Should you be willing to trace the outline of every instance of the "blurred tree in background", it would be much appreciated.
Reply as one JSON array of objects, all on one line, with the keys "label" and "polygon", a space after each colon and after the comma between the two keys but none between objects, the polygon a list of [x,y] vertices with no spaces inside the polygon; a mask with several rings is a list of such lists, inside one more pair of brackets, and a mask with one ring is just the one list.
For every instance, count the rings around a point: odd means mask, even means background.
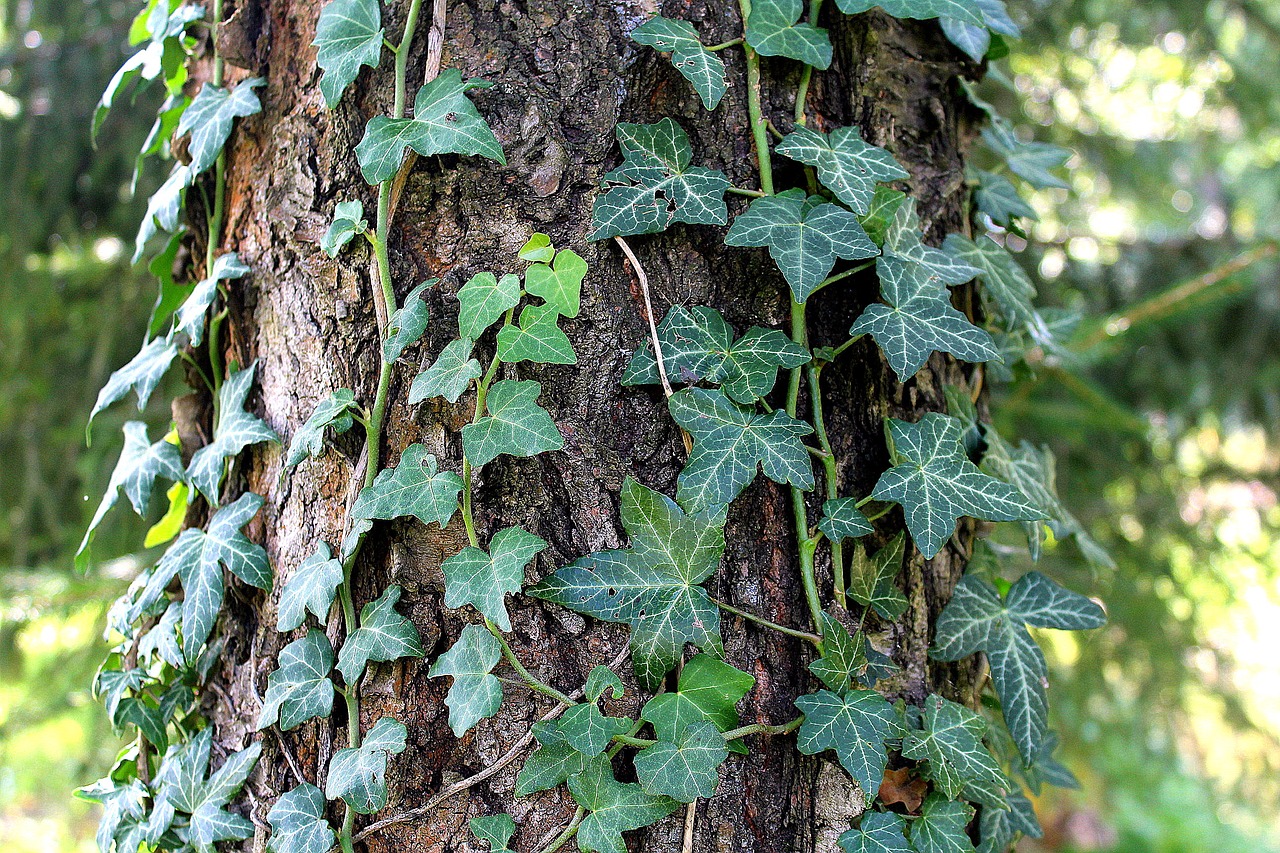
[{"label": "blurred tree in background", "polygon": [[[979,93],[1042,138],[1075,149],[1069,190],[1045,190],[1034,200],[1039,222],[1009,243],[1040,284],[1041,301],[1082,317],[1068,348],[1044,354],[998,390],[992,409],[1015,433],[1049,445],[1059,458],[1059,486],[1069,505],[1115,559],[1115,569],[1089,570],[1073,544],[1049,543],[1042,570],[1106,600],[1112,623],[1086,640],[1043,636],[1054,666],[1054,706],[1068,764],[1081,776],[1084,789],[1037,802],[1047,833],[1034,849],[1134,851],[1280,851],[1280,646],[1280,294],[1276,287],[1280,148],[1280,3],[1263,0],[1124,2],[1027,0],[1012,7],[1028,33],[994,69]],[[92,447],[84,444],[84,419],[108,373],[137,351],[153,297],[151,277],[128,267],[126,247],[142,211],[129,186],[153,93],[140,93],[138,116],[122,103],[92,151],[87,128],[98,94],[122,59],[134,2],[0,0],[0,360],[0,837],[17,850],[91,849],[95,818],[68,795],[109,761],[118,745],[87,687],[106,647],[99,635],[106,604],[138,569],[124,551],[143,531],[122,512],[95,545],[100,564],[88,577],[73,572],[71,556],[107,480],[126,410],[100,418]],[[1016,561],[1011,530],[990,542],[994,552]],[[169,414],[157,409],[145,418],[161,428]]]}]

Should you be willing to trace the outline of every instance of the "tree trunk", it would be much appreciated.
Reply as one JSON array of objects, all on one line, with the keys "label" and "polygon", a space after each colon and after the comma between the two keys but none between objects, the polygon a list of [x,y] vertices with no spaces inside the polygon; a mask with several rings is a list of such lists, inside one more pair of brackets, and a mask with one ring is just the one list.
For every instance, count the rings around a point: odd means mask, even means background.
[{"label": "tree trunk", "polygon": [[[407,444],[422,442],[452,471],[461,468],[460,427],[470,419],[473,402],[406,404],[417,362],[432,360],[456,330],[457,290],[474,272],[517,270],[516,250],[537,230],[590,263],[581,316],[566,323],[578,366],[503,366],[506,377],[535,379],[565,441],[564,450],[518,461],[505,456],[485,468],[475,501],[480,534],[518,523],[550,542],[526,576],[530,583],[590,551],[625,546],[617,495],[626,476],[671,495],[686,452],[659,391],[618,385],[628,357],[648,336],[639,282],[614,243],[585,241],[598,180],[619,161],[613,130],[618,121],[649,122],[670,114],[690,133],[697,163],[721,169],[740,187],[758,185],[746,113],[745,65],[740,51],[724,50],[731,86],[722,106],[708,114],[667,61],[627,40],[629,29],[658,11],[692,20],[709,44],[741,36],[741,14],[728,0],[599,4],[572,0],[455,0],[449,4],[443,64],[496,84],[473,98],[506,150],[509,166],[454,156],[419,160],[405,188],[392,231],[392,270],[399,297],[429,276],[443,282],[430,292],[431,326],[395,371],[382,464],[393,464]],[[317,247],[337,202],[360,198],[371,211],[377,192],[362,181],[353,151],[368,118],[390,109],[390,74],[365,70],[334,112],[324,108],[311,46],[321,0],[240,0],[219,42],[235,63],[267,78],[262,114],[243,123],[229,146],[227,243],[254,271],[233,290],[226,359],[259,363],[260,415],[287,439],[328,392],[345,387],[371,401],[379,372],[372,258],[363,248],[331,260]],[[390,762],[391,803],[356,829],[420,806],[446,785],[496,762],[549,706],[547,699],[510,687],[501,712],[459,740],[447,728],[446,679],[427,679],[428,664],[457,637],[468,615],[444,607],[441,562],[467,543],[458,517],[443,533],[410,520],[377,524],[363,551],[354,582],[357,607],[394,582],[406,590],[400,610],[415,622],[428,651],[426,659],[374,667],[363,681],[363,728],[388,714],[408,725],[409,748]],[[964,229],[962,152],[971,129],[954,78],[967,64],[932,22],[895,20],[874,11],[857,17],[829,15],[836,61],[815,76],[810,109],[820,129],[857,123],[869,141],[887,147],[910,172],[928,243]],[[833,760],[799,756],[793,736],[750,739],[750,756],[730,756],[716,798],[698,802],[693,850],[791,852],[836,849],[834,839],[862,809],[856,789]],[[725,248],[722,228],[679,225],[663,235],[630,239],[648,275],[658,318],[673,304],[714,305],[740,332],[752,324],[778,327],[787,317],[787,286],[763,251]],[[828,416],[845,495],[865,496],[888,462],[881,420],[943,409],[942,384],[963,380],[962,367],[938,353],[913,381],[900,385],[869,338],[824,375]],[[278,580],[287,577],[321,540],[337,545],[353,488],[359,432],[338,439],[338,449],[281,477],[281,450],[257,448],[242,464],[243,486],[268,498],[253,537],[267,545]],[[760,477],[731,509],[724,564],[707,586],[715,597],[785,624],[808,626],[787,489]],[[518,823],[517,850],[531,850],[570,819],[575,806],[563,790],[513,800],[517,761],[436,809],[369,834],[362,842],[372,851],[479,850],[467,831],[467,818],[509,810]],[[934,619],[960,574],[971,529],[965,527],[933,561],[910,550],[899,580],[912,605],[899,625],[866,620],[873,641],[904,669],[892,692],[918,702],[932,689],[971,700],[971,670],[930,664],[925,655]],[[225,749],[249,742],[275,655],[290,638],[275,632],[275,598],[235,582],[219,628],[227,643],[205,699]],[[540,678],[568,691],[626,647],[626,631],[520,596],[512,598],[513,644]],[[744,722],[782,723],[796,716],[792,699],[813,689],[808,645],[725,616],[726,660],[757,678],[741,709]],[[258,825],[279,793],[303,780],[322,785],[330,754],[345,743],[345,719],[339,706],[333,716],[265,737],[263,758],[249,785]],[[838,344],[877,288],[869,271],[815,297],[810,312],[814,344]],[[799,65],[765,60],[765,112],[789,130]],[[680,850],[685,817],[683,808],[648,831],[633,833],[634,850]],[[426,19],[409,58],[410,81],[423,77]],[[615,710],[635,714],[645,697],[631,680]],[[407,2],[384,11],[388,35],[398,39]],[[828,601],[831,576],[819,553],[819,582]],[[731,215],[745,208],[745,199],[730,196]]]}]

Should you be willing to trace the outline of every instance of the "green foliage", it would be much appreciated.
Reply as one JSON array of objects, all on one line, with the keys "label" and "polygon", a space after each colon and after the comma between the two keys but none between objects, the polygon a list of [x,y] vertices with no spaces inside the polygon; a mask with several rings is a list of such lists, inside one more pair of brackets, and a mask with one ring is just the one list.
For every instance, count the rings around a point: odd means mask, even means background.
[{"label": "green foliage", "polygon": [[131,420],[124,425],[125,443],[112,474],[108,487],[84,535],[76,556],[86,552],[91,543],[96,530],[112,507],[118,502],[120,488],[124,491],[135,511],[144,517],[147,513],[155,483],[161,477],[180,483],[186,480],[178,447],[166,438],[150,443],[145,423]]},{"label": "green foliage", "polygon": [[178,351],[176,343],[171,338],[154,338],[145,344],[138,354],[126,365],[113,373],[101,390],[89,418],[90,425],[95,416],[105,408],[123,397],[131,390],[136,394],[139,412],[143,410],[161,379],[168,370]]},{"label": "green foliage", "polygon": [[317,48],[317,65],[324,72],[319,87],[327,105],[331,109],[336,106],[345,90],[356,78],[362,66],[377,67],[380,61],[384,37],[379,0],[333,0],[322,8],[316,27],[316,35],[312,45]]},{"label": "green foliage", "polygon": [[801,0],[754,0],[750,7],[751,13],[746,23],[746,42],[760,54],[766,56],[782,56],[800,61],[819,69],[825,69],[831,64],[833,49],[826,30],[817,27],[812,23],[798,23],[804,9]]},{"label": "green foliage", "polygon": [[965,803],[949,800],[941,794],[933,793],[927,797],[920,816],[910,825],[909,838],[916,853],[974,853],[974,848],[966,832],[966,826],[973,817],[974,809]]},{"label": "green foliage", "polygon": [[469,388],[472,381],[480,378],[483,371],[478,361],[470,356],[475,343],[466,337],[448,343],[435,361],[414,379],[409,396],[410,405],[435,397],[442,397],[451,403],[456,403],[463,393]]},{"label": "green foliage", "polygon": [[943,284],[951,285],[962,284],[981,274],[982,270],[967,264],[945,251],[925,245],[922,241],[921,230],[915,199],[908,196],[900,201],[895,208],[885,233],[883,252],[885,256],[897,258],[922,269],[925,277],[933,277]]},{"label": "green foliage", "polygon": [[521,312],[518,325],[504,325],[497,335],[497,357],[507,363],[529,362],[549,364],[577,364],[576,354],[568,338],[558,325],[559,312],[553,304],[528,305]]},{"label": "green foliage", "polygon": [[996,154],[1004,159],[1010,171],[1038,189],[1055,188],[1068,189],[1069,185],[1052,172],[1064,164],[1072,155],[1071,151],[1048,143],[1020,141],[1009,129],[996,125],[982,131],[983,138]]},{"label": "green foliage", "polygon": [[336,841],[335,833],[324,817],[325,799],[322,790],[308,783],[302,781],[292,790],[282,795],[268,813],[267,818],[272,827],[272,834],[267,848],[274,853],[327,853]]},{"label": "green foliage", "polygon": [[435,523],[444,528],[458,508],[458,497],[463,487],[462,479],[453,472],[440,470],[437,459],[424,445],[414,444],[405,449],[397,466],[381,472],[370,486],[362,490],[352,508],[352,517],[376,520],[392,519],[404,516],[414,516],[424,524]]},{"label": "green foliage", "polygon": [[[347,245],[353,237],[367,232],[367,223],[363,216],[363,203],[359,200],[340,202],[335,206],[334,219],[320,241],[320,247],[330,258],[336,258]],[[333,0],[327,8],[347,1],[345,0]]]},{"label": "green foliage", "polygon": [[469,603],[504,631],[511,631],[510,619],[505,604],[505,594],[518,593],[522,587],[525,566],[548,545],[544,540],[517,526],[500,530],[491,540],[489,554],[479,548],[469,546],[444,561],[442,568],[445,579],[445,605],[454,609]]},{"label": "green foliage", "polygon": [[191,460],[187,473],[189,481],[212,505],[220,503],[220,489],[228,460],[236,456],[247,447],[264,442],[278,442],[279,438],[271,427],[244,408],[256,371],[256,362],[243,370],[235,372],[223,384],[219,392],[220,416],[212,442],[196,451]]},{"label": "green foliage", "polygon": [[453,682],[445,699],[449,709],[450,726],[456,736],[461,737],[479,721],[496,713],[502,701],[502,689],[499,680],[490,673],[502,656],[501,646],[498,640],[481,625],[468,624],[463,630],[459,638],[449,650],[440,656],[430,670],[429,677],[453,676]]},{"label": "green foliage", "polygon": [[555,253],[553,262],[532,263],[525,275],[525,289],[531,295],[541,298],[557,313],[568,318],[578,317],[580,309],[581,286],[588,270],[586,262],[572,250],[561,250]]},{"label": "green foliage", "polygon": [[[678,734],[693,724],[705,721],[713,723],[720,732],[726,732],[740,725],[736,706],[750,691],[755,683],[755,678],[708,654],[698,654],[689,660],[681,671],[678,680],[677,690],[656,695],[646,703],[640,718],[652,724],[658,740],[674,741]],[[730,751],[745,754],[747,749],[737,740],[729,743]]]},{"label": "green foliage", "polygon": [[855,538],[873,533],[874,529],[863,513],[857,507],[858,500],[851,498],[838,498],[824,502],[822,510],[823,516],[818,526],[819,530],[833,542],[838,542],[848,538]]},{"label": "green foliage", "polygon": [[1012,327],[1034,327],[1039,320],[1033,304],[1036,294],[1035,286],[1007,250],[989,238],[980,237],[974,241],[957,234],[950,234],[943,245],[948,253],[971,266],[981,270],[980,277],[983,284],[983,294],[988,304],[994,304]]},{"label": "green foliage", "polygon": [[719,57],[705,48],[693,26],[686,21],[655,16],[634,29],[630,35],[631,39],[639,44],[649,46],[670,54],[672,65],[693,85],[707,110],[715,110],[727,89],[724,64]]},{"label": "green foliage", "polygon": [[394,362],[399,358],[406,348],[416,343],[425,331],[429,322],[428,306],[423,296],[426,291],[437,283],[439,279],[430,279],[415,287],[407,296],[403,306],[395,311],[389,320],[383,345],[383,359],[388,362]]},{"label": "green foliage", "polygon": [[464,451],[473,466],[480,467],[503,454],[519,457],[527,457],[563,448],[563,438],[550,416],[536,401],[542,389],[540,383],[530,380],[501,380],[492,385],[487,400],[487,414],[462,429]]},{"label": "green foliage", "polygon": [[330,428],[335,436],[349,431],[354,423],[353,415],[359,412],[353,393],[350,389],[338,389],[318,404],[304,425],[297,430],[291,440],[285,459],[285,470],[296,466],[306,459],[317,457],[323,452],[325,430]]},{"label": "green foliage", "polygon": [[859,786],[867,800],[873,798],[878,790],[887,762],[886,741],[900,734],[894,708],[880,694],[870,690],[851,689],[840,695],[825,689],[796,699],[796,705],[805,715],[797,736],[797,747],[802,754],[813,755],[829,749],[835,750],[841,764]]},{"label": "green foliage", "polygon": [[799,125],[776,146],[778,153],[816,168],[820,181],[857,214],[866,215],[869,211],[878,182],[886,182],[910,177],[889,152],[864,141],[857,126],[837,128],[829,135]]},{"label": "green foliage", "polygon": [[927,763],[929,777],[934,783],[936,789],[950,799],[957,799],[969,786],[992,785],[1003,788],[1007,783],[1001,769],[981,741],[988,725],[981,717],[963,706],[937,695],[931,695],[924,700],[923,729],[909,732],[903,742],[902,756]]},{"label": "green foliage", "polygon": [[858,827],[847,831],[840,836],[838,843],[846,853],[912,853],[912,848],[908,845],[905,835],[906,823],[901,816],[891,812],[869,812],[864,814]]},{"label": "green foliage", "polygon": [[396,660],[405,657],[421,657],[425,654],[416,626],[393,608],[402,595],[399,585],[389,585],[379,598],[363,607],[360,614],[359,626],[344,642],[340,651],[337,668],[348,685],[356,684],[368,663]]},{"label": "green foliage", "polygon": [[463,339],[476,340],[507,311],[515,307],[520,299],[520,282],[517,276],[508,274],[498,278],[488,271],[477,274],[467,281],[457,294],[460,303],[459,320],[459,330]]},{"label": "green foliage", "polygon": [[334,662],[332,646],[322,632],[311,628],[306,636],[289,644],[280,652],[278,668],[268,677],[268,685],[258,723],[259,730],[278,722],[282,730],[289,730],[315,717],[326,717],[331,713],[335,687],[328,676]]},{"label": "green foliage", "polygon": [[627,853],[622,836],[622,832],[651,824],[678,808],[678,802],[667,797],[649,794],[638,784],[617,782],[607,757],[598,756],[589,761],[584,771],[570,778],[568,782],[570,792],[576,802],[589,812],[582,822],[578,835],[578,844],[583,853]]},{"label": "green foliage", "polygon": [[862,605],[871,607],[884,619],[892,622],[900,618],[909,605],[906,597],[897,588],[894,582],[902,568],[905,535],[901,532],[869,559],[861,545],[855,549],[846,591],[850,598]]},{"label": "green foliage", "polygon": [[726,744],[718,728],[710,722],[693,722],[684,727],[672,740],[662,740],[642,750],[635,758],[636,773],[641,787],[650,794],[665,795],[681,802],[694,802],[698,797],[713,798],[718,782],[718,768],[728,756]]},{"label": "green foliage", "polygon": [[356,813],[371,814],[386,806],[388,795],[386,776],[389,757],[405,751],[407,731],[403,724],[389,717],[383,717],[377,721],[363,739],[359,747],[339,749],[334,753],[330,762],[324,795],[331,800],[341,798]]},{"label": "green foliage", "polygon": [[191,175],[196,176],[212,166],[223,149],[232,129],[235,119],[257,114],[262,108],[255,90],[267,82],[261,78],[253,78],[244,81],[230,91],[211,84],[205,84],[182,115],[176,129],[178,135],[190,134],[189,152],[191,159],[189,166]]},{"label": "green foliage", "polygon": [[515,831],[515,823],[509,814],[474,818],[469,821],[469,828],[478,840],[489,842],[491,853],[502,853],[508,849],[509,842]]},{"label": "green foliage", "polygon": [[308,609],[322,625],[326,619],[338,587],[343,581],[343,571],[341,562],[332,556],[328,543],[321,542],[314,553],[303,561],[284,583],[278,605],[277,631],[285,632],[294,630],[303,625]]},{"label": "green foliage", "polygon": [[256,743],[228,757],[218,770],[208,774],[212,730],[205,729],[182,748],[170,748],[160,766],[156,779],[161,784],[161,794],[175,810],[189,814],[189,843],[202,853],[212,851],[216,842],[250,838],[255,828],[248,819],[224,808],[239,790],[258,760],[262,746]]},{"label": "green foliage", "polygon": [[196,284],[177,312],[175,329],[187,335],[193,347],[198,347],[203,339],[205,314],[216,298],[221,282],[241,278],[250,272],[249,268],[240,261],[236,253],[228,253],[218,257],[207,277]]},{"label": "green foliage", "polygon": [[983,808],[979,816],[979,828],[980,842],[977,849],[979,853],[1003,853],[1020,834],[1033,838],[1041,838],[1043,833],[1031,803],[1021,791],[1015,789],[1007,792],[1008,809]]}]

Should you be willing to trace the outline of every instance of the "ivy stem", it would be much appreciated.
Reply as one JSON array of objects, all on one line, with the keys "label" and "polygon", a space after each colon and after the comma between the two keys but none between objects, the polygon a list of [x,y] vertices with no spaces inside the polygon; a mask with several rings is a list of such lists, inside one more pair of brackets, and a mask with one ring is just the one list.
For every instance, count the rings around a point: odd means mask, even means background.
[{"label": "ivy stem", "polygon": [[[806,63],[803,66],[796,97],[794,117],[796,126],[806,126],[806,104],[808,92],[812,78],[813,66]],[[809,11],[809,24],[815,28],[818,24],[818,17],[823,0],[810,0]]]},{"label": "ivy stem", "polygon": [[805,640],[820,648],[823,639],[819,636],[802,630],[790,628],[757,615],[720,601],[716,599],[711,600],[720,609],[784,634]]},{"label": "ivy stem", "polygon": [[579,827],[586,815],[586,810],[580,805],[576,810],[570,822],[561,833],[554,838],[549,844],[541,849],[538,853],[554,853],[570,840],[577,834]]},{"label": "ivy stem", "polygon": [[778,725],[758,724],[747,725],[724,732],[723,735],[726,741],[734,740],[756,734],[777,735],[786,734],[798,729],[805,719],[802,715],[786,723]]},{"label": "ivy stem", "polygon": [[733,46],[739,45],[744,43],[744,39],[740,37],[712,46],[705,47],[705,50],[711,52],[715,52],[726,49]]},{"label": "ivy stem", "polygon": [[[479,548],[479,543],[475,528],[472,504],[473,498],[472,493],[473,471],[471,463],[464,453],[462,467],[462,476],[463,482],[462,515],[470,546]],[[496,376],[501,360],[495,352],[486,372],[477,385],[477,393],[475,409],[471,423],[475,424],[483,417],[486,411],[488,390]],[[506,313],[504,325],[509,325],[514,314],[514,307]]]},{"label": "ivy stem", "polygon": [[523,665],[501,631],[486,617],[485,626],[500,644],[504,657],[531,689],[566,705],[571,705],[575,704],[572,698],[537,678]]},{"label": "ivy stem", "polygon": [[[820,369],[811,363],[805,369],[809,387],[814,428],[820,446],[825,453],[820,457],[823,467],[827,500],[835,500],[838,496],[838,471],[834,453],[825,424],[820,378]],[[836,601],[841,607],[845,607],[845,570],[842,541],[838,539],[830,539],[830,551],[833,579],[833,594]]]},{"label": "ivy stem", "polygon": [[[814,557],[819,538],[808,536],[808,521],[805,493],[793,485],[790,491],[798,551],[800,572],[807,602],[815,628],[821,631],[822,607],[816,583]],[[793,297],[791,304],[791,340],[808,351],[809,346],[805,303],[796,302]],[[797,367],[790,370],[785,412],[792,418],[796,418],[803,367]],[[834,459],[823,458],[824,470],[828,464],[834,469]],[[830,446],[828,441],[822,449],[830,456]],[[816,414],[818,403],[815,399],[814,406]],[[823,648],[819,642],[819,652]]]},{"label": "ivy stem", "polygon": [[[774,188],[767,127],[761,104],[761,76],[759,56],[753,48],[744,42],[747,70],[748,111],[754,145],[757,153],[761,190],[766,195],[774,195]],[[739,0],[744,27],[751,14],[751,0]]]},{"label": "ivy stem", "polygon": [[754,198],[760,198],[765,196],[764,192],[733,186],[726,188],[726,192],[743,196]]},{"label": "ivy stem", "polygon": [[854,336],[833,350],[831,360],[834,361],[848,349],[862,339],[864,337],[863,333],[858,335]]},{"label": "ivy stem", "polygon": [[875,261],[867,261],[842,272],[829,276],[816,286],[810,295],[819,291],[828,286],[861,272],[874,266]]}]

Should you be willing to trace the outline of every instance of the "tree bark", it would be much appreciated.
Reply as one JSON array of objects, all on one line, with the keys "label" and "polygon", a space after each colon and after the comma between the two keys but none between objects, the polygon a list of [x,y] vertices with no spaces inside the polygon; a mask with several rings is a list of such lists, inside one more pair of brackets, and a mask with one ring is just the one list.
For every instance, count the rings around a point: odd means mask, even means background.
[{"label": "tree bark", "polygon": [[[619,387],[623,367],[648,333],[638,281],[612,241],[587,243],[592,201],[601,175],[618,163],[614,124],[673,116],[692,137],[696,162],[721,169],[739,186],[758,186],[745,105],[745,63],[739,50],[724,50],[731,86],[722,106],[709,114],[666,60],[628,41],[629,30],[655,12],[690,19],[709,44],[741,36],[741,16],[728,1],[587,3],[580,0],[452,0],[448,12],[443,64],[496,83],[473,97],[507,152],[508,167],[475,158],[420,159],[408,180],[392,231],[391,258],[397,294],[432,276],[430,328],[396,368],[382,464],[392,465],[407,444],[422,442],[455,472],[461,465],[460,434],[474,403],[407,405],[409,383],[456,332],[457,290],[476,271],[517,271],[516,250],[537,230],[590,263],[581,316],[565,324],[579,357],[578,366],[503,366],[504,376],[534,379],[565,440],[564,451],[485,466],[475,506],[481,537],[518,523],[550,542],[526,576],[530,583],[588,552],[626,545],[618,519],[618,492],[626,475],[671,495],[686,452],[659,391]],[[372,258],[363,247],[331,261],[317,246],[337,202],[360,198],[371,211],[377,192],[361,180],[353,150],[369,117],[389,111],[390,70],[365,71],[334,112],[323,108],[311,41],[322,0],[240,0],[220,42],[236,63],[267,78],[261,115],[243,123],[229,146],[227,250],[236,250],[254,273],[233,289],[226,358],[259,365],[258,413],[287,440],[325,395],[344,386],[370,402],[379,373]],[[441,562],[467,542],[457,517],[444,532],[409,520],[378,524],[366,543],[353,583],[358,607],[394,581],[406,590],[400,610],[415,622],[429,653],[424,660],[376,666],[364,677],[363,728],[390,714],[409,726],[409,748],[391,761],[389,806],[356,828],[414,809],[448,784],[496,762],[550,706],[545,698],[511,687],[500,713],[459,740],[447,729],[446,679],[427,679],[427,669],[472,616],[444,608]],[[827,9],[836,58],[829,71],[815,73],[809,114],[820,129],[857,123],[869,141],[887,147],[909,171],[929,243],[964,228],[963,150],[972,127],[953,78],[969,67],[933,22],[901,21],[873,12],[851,18]],[[799,756],[793,736],[750,739],[751,755],[727,761],[717,797],[697,805],[694,851],[826,851],[862,808],[856,789],[834,761]],[[763,250],[725,248],[722,228],[677,226],[663,235],[630,239],[647,272],[658,318],[673,304],[714,305],[741,332],[750,324],[778,326],[787,318],[787,287]],[[943,409],[942,383],[964,381],[968,368],[937,354],[913,381],[900,385],[868,339],[824,374],[827,414],[845,495],[864,496],[887,465],[882,419]],[[280,584],[320,542],[339,543],[360,447],[357,429],[323,457],[280,477],[281,451],[259,448],[243,461],[230,489],[249,488],[268,499],[252,534],[268,548]],[[787,490],[760,477],[731,509],[723,567],[707,586],[715,597],[785,624],[808,627]],[[205,695],[221,747],[234,749],[250,741],[275,654],[291,637],[275,633],[275,596],[233,581],[220,628],[226,646]],[[467,818],[509,810],[518,823],[517,850],[530,851],[569,821],[575,806],[563,790],[512,800],[518,761],[424,815],[375,831],[362,842],[372,851],[480,850],[467,831]],[[931,689],[972,700],[971,669],[926,661],[931,625],[960,574],[971,530],[966,527],[937,558],[925,562],[910,548],[899,580],[912,605],[898,625],[866,619],[874,643],[904,668],[891,693],[918,702]],[[520,596],[512,598],[513,644],[539,677],[568,692],[626,647],[626,632]],[[783,723],[797,714],[791,700],[814,689],[807,645],[725,616],[726,659],[758,680],[741,707],[743,722]],[[286,734],[264,733],[264,756],[249,785],[254,818],[261,826],[276,796],[303,780],[322,785],[330,754],[346,742],[342,708]],[[877,288],[869,272],[827,289],[810,302],[814,344],[838,344]],[[765,60],[766,111],[783,131],[790,128],[798,64]],[[684,809],[632,839],[635,850],[680,850]],[[428,20],[409,56],[410,81],[423,78]],[[629,689],[613,711],[634,714],[645,699],[622,665]],[[383,9],[389,38],[398,39],[407,3]],[[824,600],[831,598],[825,547],[818,557]],[[783,182],[803,180],[779,161]],[[731,215],[745,209],[745,200],[730,196]],[[492,331],[478,346],[492,352]]]}]

